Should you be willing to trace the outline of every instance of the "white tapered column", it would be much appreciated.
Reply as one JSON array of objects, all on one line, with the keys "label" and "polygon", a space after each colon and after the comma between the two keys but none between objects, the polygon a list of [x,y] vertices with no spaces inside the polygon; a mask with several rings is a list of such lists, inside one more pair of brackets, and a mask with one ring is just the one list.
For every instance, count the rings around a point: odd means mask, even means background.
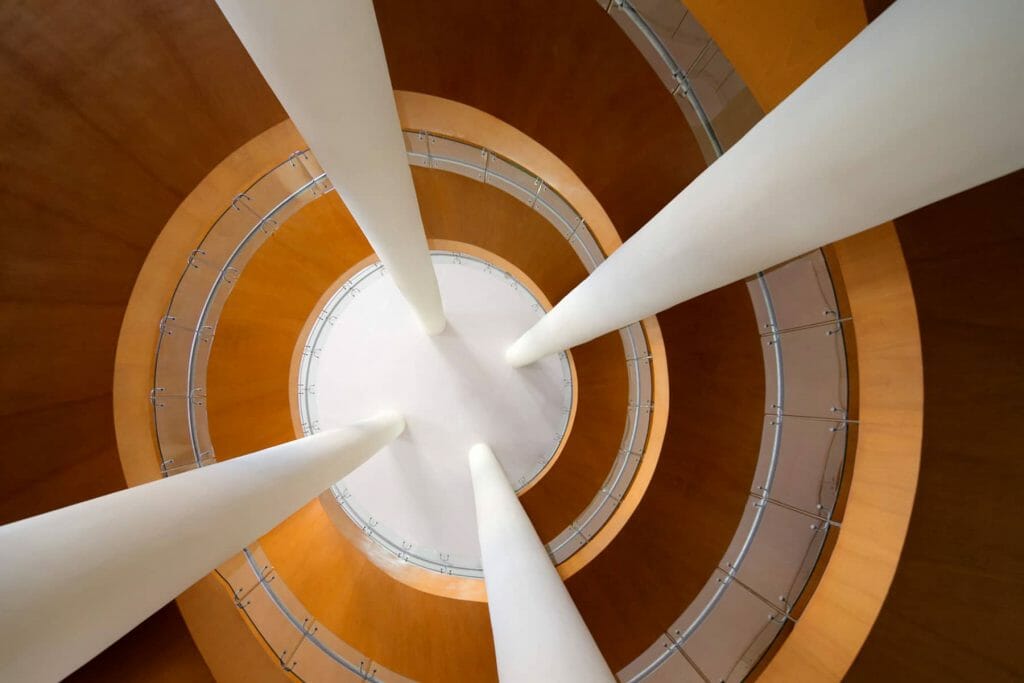
[{"label": "white tapered column", "polygon": [[429,334],[437,334],[445,328],[445,317],[429,253],[408,162],[384,52],[371,0],[303,0],[297,3],[278,0],[217,0],[220,8],[266,80],[307,142],[385,267]]},{"label": "white tapered column", "polygon": [[676,304],[1010,172],[1024,167],[1024,86],[1024,43],[1019,34],[1024,22],[1024,3],[1019,0],[898,0],[685,189],[510,348],[505,357],[518,367],[657,313]]},{"label": "white tapered column", "polygon": [[494,640],[499,678],[502,683],[530,683],[543,680],[549,683],[596,683],[615,680],[501,467],[490,448],[478,443],[469,453],[479,537],[490,619]]},{"label": "white tapered column", "polygon": [[354,469],[404,430],[403,417],[390,412],[352,425],[125,490],[0,527],[0,681],[58,680],[75,670],[173,598]]}]

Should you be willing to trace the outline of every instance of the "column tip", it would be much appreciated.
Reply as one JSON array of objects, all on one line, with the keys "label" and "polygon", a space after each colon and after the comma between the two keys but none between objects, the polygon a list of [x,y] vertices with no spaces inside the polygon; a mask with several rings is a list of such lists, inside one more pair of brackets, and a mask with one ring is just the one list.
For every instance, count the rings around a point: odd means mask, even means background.
[{"label": "column tip", "polygon": [[469,450],[468,457],[471,465],[475,462],[479,462],[483,460],[489,459],[494,457],[493,452],[488,444],[482,442],[473,445]]},{"label": "column tip", "polygon": [[395,410],[384,410],[374,415],[371,419],[382,423],[394,426],[396,436],[405,431],[406,426],[406,422],[403,414]]},{"label": "column tip", "polygon": [[513,367],[520,368],[530,364],[533,360],[528,357],[522,350],[520,339],[506,350],[504,356],[507,363]]},{"label": "column tip", "polygon": [[447,325],[446,318],[442,315],[433,320],[429,321],[422,320],[423,327],[428,336],[435,336],[442,333],[446,329]]}]

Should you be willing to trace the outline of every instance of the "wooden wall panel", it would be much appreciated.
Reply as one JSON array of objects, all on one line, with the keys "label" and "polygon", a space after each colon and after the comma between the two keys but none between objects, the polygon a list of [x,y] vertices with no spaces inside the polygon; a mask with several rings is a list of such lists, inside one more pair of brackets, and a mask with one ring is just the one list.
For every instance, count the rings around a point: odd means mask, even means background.
[{"label": "wooden wall panel", "polygon": [[[201,0],[173,3],[110,0],[92,3],[52,2],[5,4],[0,10],[0,77],[10,95],[0,102],[0,194],[3,204],[0,238],[0,336],[4,358],[0,418],[6,441],[0,465],[0,522],[27,516],[124,487],[116,456],[110,406],[114,351],[121,319],[135,276],[153,240],[180,201],[218,161],[250,138],[283,118],[283,112],[214,5]],[[28,448],[26,433],[45,439]]]},{"label": "wooden wall panel", "polygon": [[717,44],[743,80],[763,110],[768,112],[784,99],[861,30],[867,24],[862,0],[834,0],[827,2],[800,0],[780,0],[769,3],[748,2],[744,0],[696,0],[684,3]]},{"label": "wooden wall panel", "polygon": [[445,0],[420,9],[400,0],[374,1],[394,88],[436,95],[476,107],[523,131],[570,166],[599,200],[624,238],[637,230],[705,167],[705,162],[679,107],[626,35],[594,0],[499,2],[480,3],[473,0]]},{"label": "wooden wall panel", "polygon": [[901,680],[960,680],[1019,681],[1024,679],[1024,651],[1019,647],[1024,634],[1024,522],[1020,494],[1024,481],[1019,429],[1024,423],[1024,320],[1018,315],[1024,295],[1024,233],[1020,230],[1024,208],[1024,172],[1018,172],[909,214],[895,221],[917,303],[924,368],[924,433],[918,489],[902,558],[878,620],[848,675],[850,681]]},{"label": "wooden wall panel", "polygon": [[[154,239],[182,199],[216,163],[249,139],[285,116],[212,1],[106,0],[85,3],[49,0],[0,4],[0,79],[6,93],[0,104],[0,376],[0,524],[118,490],[126,484],[116,452],[111,393],[114,357],[122,316],[137,273]],[[142,680],[210,680],[197,654],[173,604],[110,648],[83,676]]]},{"label": "wooden wall panel", "polygon": [[125,683],[212,683],[215,679],[193,642],[176,604],[172,602],[166,605],[99,655],[65,679],[69,683],[103,683],[115,680]]}]

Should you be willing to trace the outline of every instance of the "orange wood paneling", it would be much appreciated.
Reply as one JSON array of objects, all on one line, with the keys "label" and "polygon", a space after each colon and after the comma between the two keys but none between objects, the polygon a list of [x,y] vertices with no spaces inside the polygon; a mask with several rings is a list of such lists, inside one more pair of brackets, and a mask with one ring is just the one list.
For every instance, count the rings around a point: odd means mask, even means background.
[{"label": "orange wood paneling", "polygon": [[213,683],[216,679],[193,642],[178,607],[173,603],[169,603],[93,659],[65,679],[68,683],[105,683],[113,680],[143,683]]},{"label": "orange wood paneling", "polygon": [[703,156],[677,104],[624,32],[594,0],[577,0],[479,3],[473,0],[448,0],[432,3],[428,12],[400,0],[375,0],[375,7],[394,89],[434,95],[475,107],[522,131],[567,164],[598,199],[624,238],[637,230],[705,167]]},{"label": "orange wood paneling", "polygon": [[[0,305],[0,432],[0,524],[112,492],[125,486],[115,441],[111,386],[118,332],[134,281],[152,243],[185,195],[224,157],[285,115],[213,3],[197,0],[170,3],[132,0],[103,0],[99,2],[4,3],[0,8],[0,78],[6,93],[0,104]],[[113,646],[81,674],[132,680],[209,680],[209,673],[186,672],[198,656],[180,619],[172,604]]]},{"label": "orange wood paneling", "polygon": [[784,99],[857,34],[866,24],[865,11],[860,0],[831,0],[827,2],[812,0],[778,0],[774,2],[749,2],[745,0],[696,0],[684,4],[719,46],[763,109],[768,112]]},{"label": "orange wood paneling", "polygon": [[1018,314],[1024,289],[1019,273],[1024,262],[1024,233],[1020,230],[1024,208],[1024,172],[1018,172],[898,218],[896,224],[916,302],[923,358],[924,414],[920,479],[900,563],[877,621],[847,677],[850,681],[905,680],[953,680],[1024,681],[1024,653],[1019,645],[1024,635],[1020,618],[1024,608],[1024,518],[1020,513],[1020,488],[1024,481],[1024,460],[1020,459],[1019,426],[1024,425],[1024,363],[1019,352],[1024,345],[1024,324]]},{"label": "orange wood paneling", "polygon": [[230,590],[216,574],[211,573],[192,586],[178,597],[176,603],[188,625],[188,629],[214,678],[224,683],[242,682],[249,683],[291,683],[298,680],[283,670],[276,656],[255,631],[235,604]]},{"label": "orange wood paneling", "polygon": [[0,336],[4,361],[1,379],[0,423],[6,436],[0,466],[0,522],[17,519],[116,490],[126,484],[119,471],[110,406],[114,351],[122,316],[137,273],[155,237],[184,197],[216,163],[262,130],[284,118],[282,111],[214,5],[196,0],[170,4],[109,0],[97,3],[9,3],[0,8],[0,78],[9,94],[0,105],[0,177],[4,206],[0,236]]}]

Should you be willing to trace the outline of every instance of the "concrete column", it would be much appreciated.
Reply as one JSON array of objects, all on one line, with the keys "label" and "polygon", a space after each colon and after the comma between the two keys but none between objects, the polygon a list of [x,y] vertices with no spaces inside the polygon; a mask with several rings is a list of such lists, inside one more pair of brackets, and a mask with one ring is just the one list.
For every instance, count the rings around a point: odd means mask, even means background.
[{"label": "concrete column", "polygon": [[542,680],[551,683],[595,683],[615,680],[507,478],[501,466],[488,445],[478,444],[471,449],[469,455],[489,612],[496,653],[499,678],[503,683],[529,683]]},{"label": "concrete column", "polygon": [[404,419],[388,412],[362,422],[118,492],[0,527],[0,681],[58,680],[68,675],[213,569],[251,543],[358,466],[404,430]]},{"label": "concrete column", "polygon": [[445,328],[445,319],[436,278],[432,266],[408,162],[384,52],[371,0],[304,0],[298,3],[275,0],[217,0],[219,6],[270,86],[308,143],[395,283],[429,334],[437,334]]},{"label": "concrete column", "polygon": [[524,366],[548,354],[566,349],[812,250],[1021,168],[1024,163],[1024,88],[1019,87],[1024,67],[1024,42],[1020,37],[1024,8],[1021,0],[899,0],[763,119],[729,151],[708,168],[511,347],[505,356],[514,366]]}]

